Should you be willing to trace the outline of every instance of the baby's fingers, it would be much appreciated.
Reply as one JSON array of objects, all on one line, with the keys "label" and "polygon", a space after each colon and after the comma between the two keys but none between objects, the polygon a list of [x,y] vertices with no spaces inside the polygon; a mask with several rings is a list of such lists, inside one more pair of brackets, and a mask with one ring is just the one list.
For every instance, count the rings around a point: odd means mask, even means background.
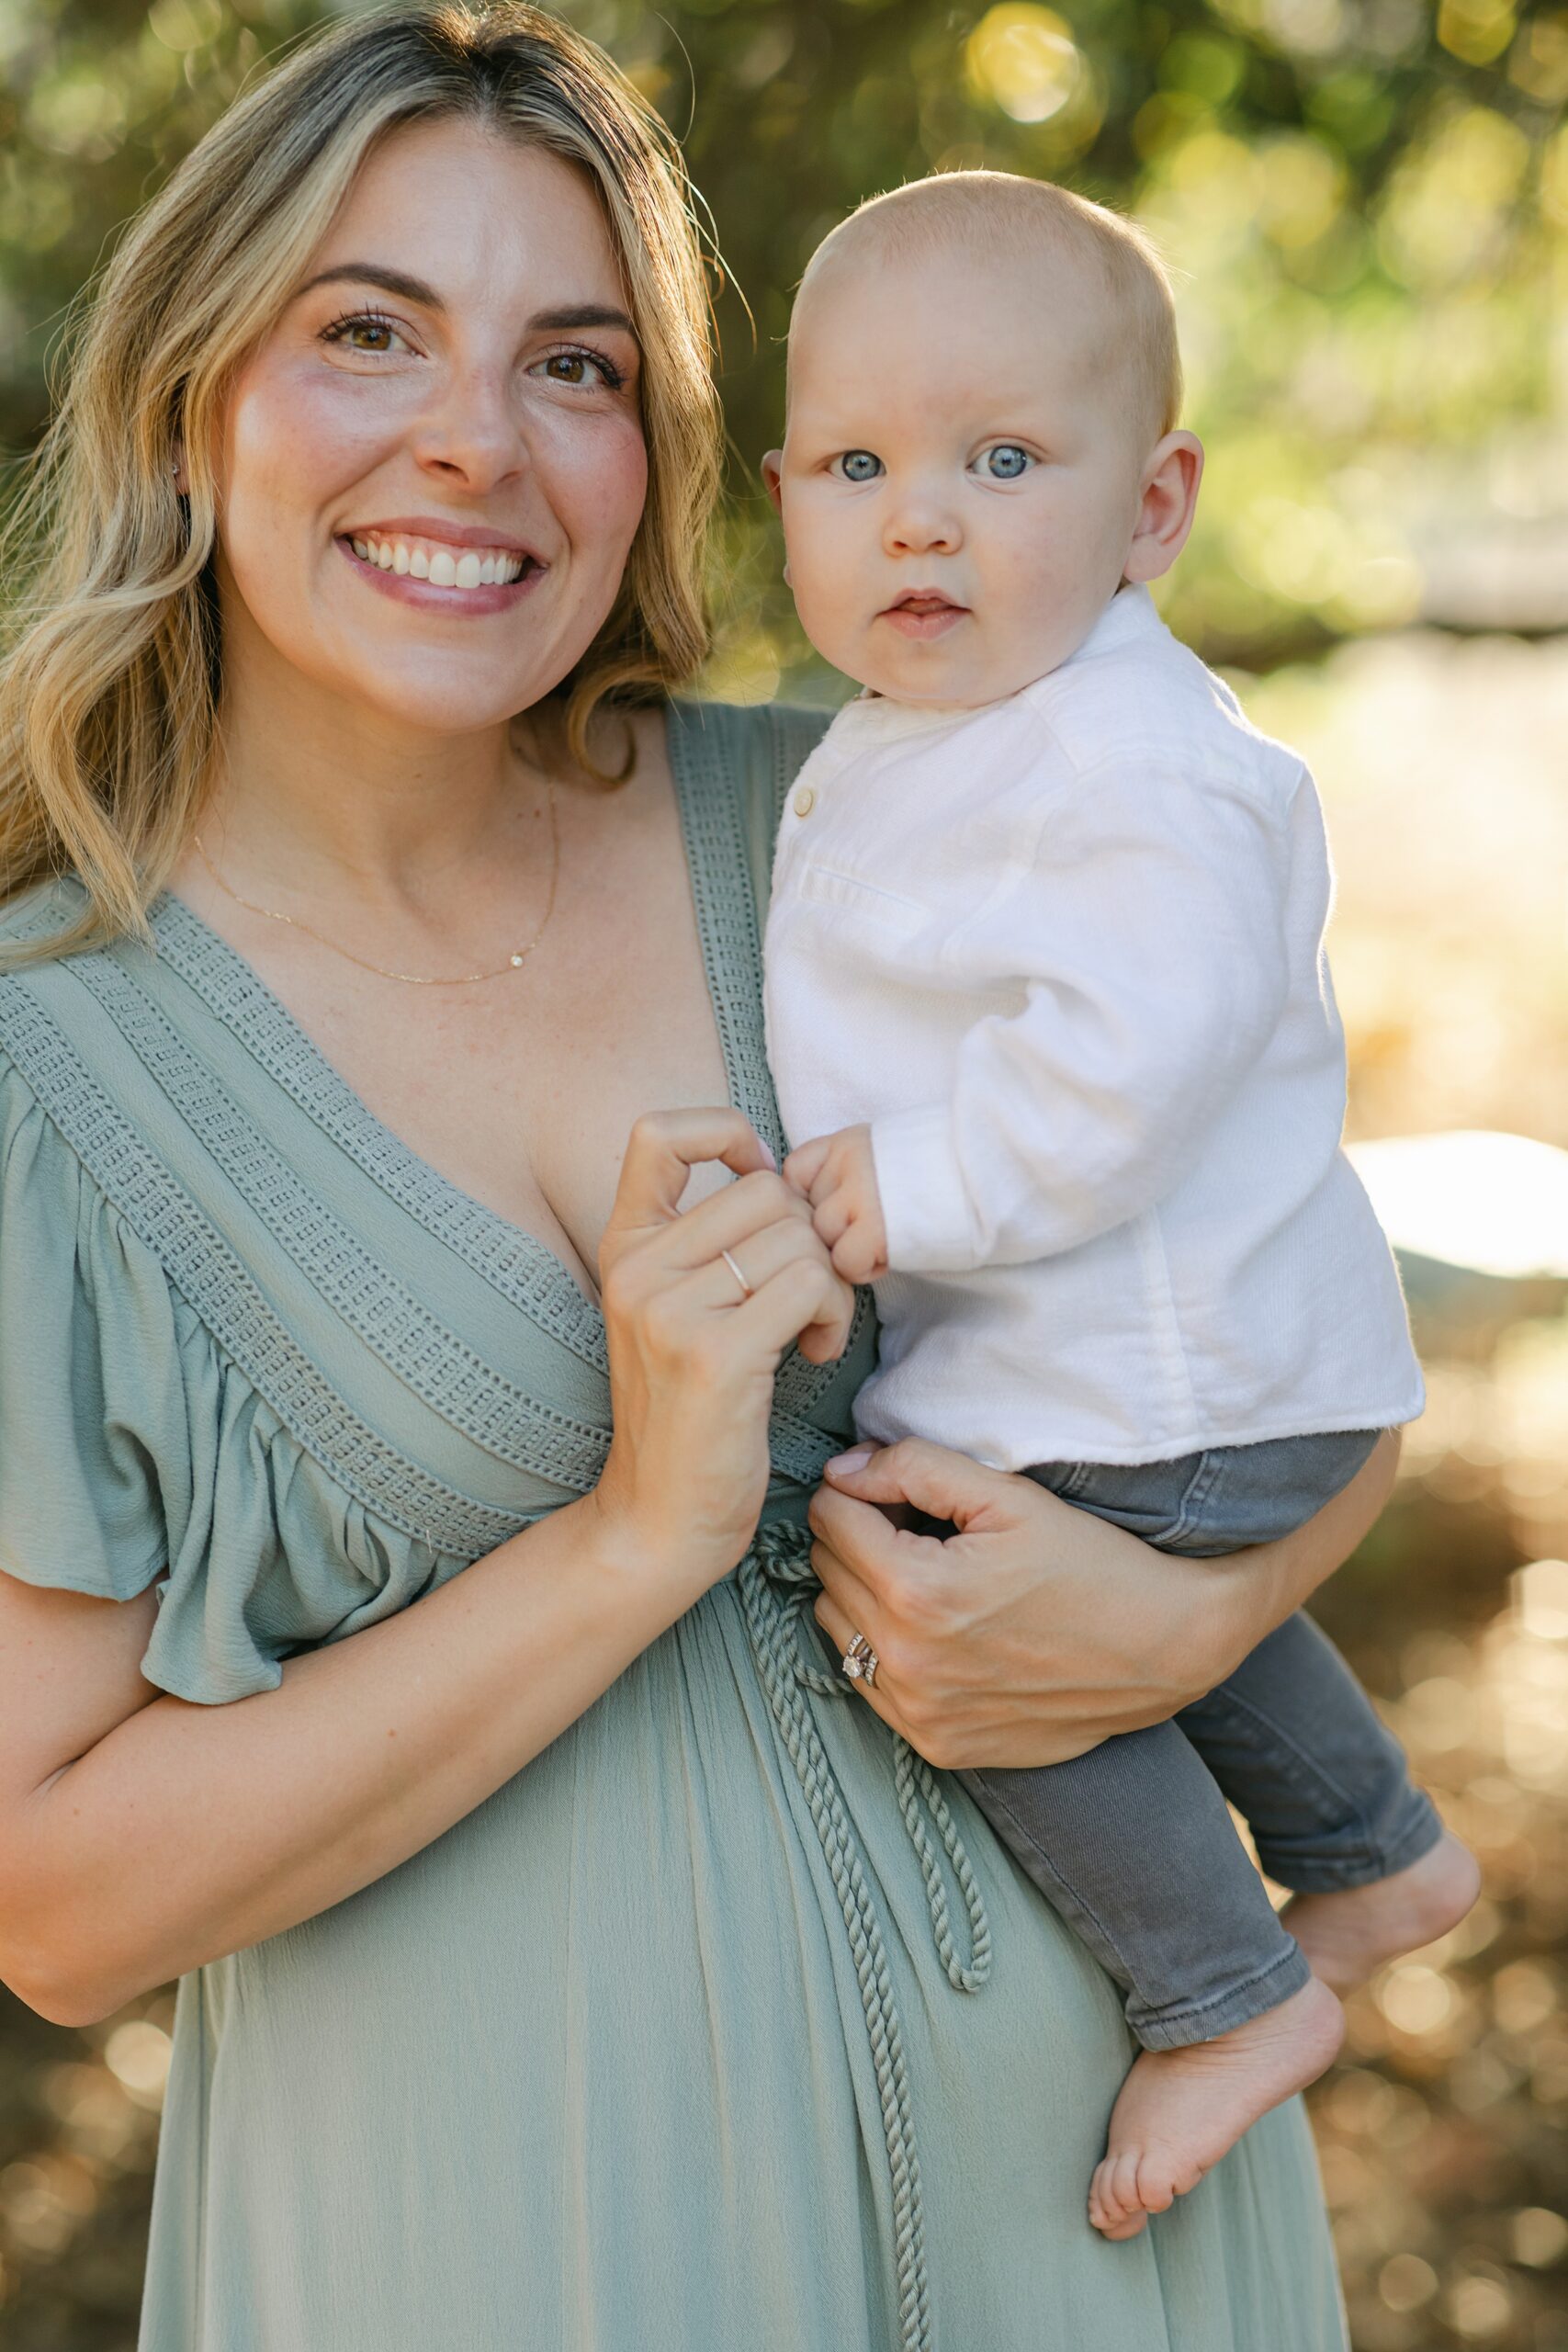
[{"label": "baby's fingers", "polygon": [[812,1186],[817,1181],[827,1160],[832,1141],[829,1136],[810,1140],[795,1148],[786,1159],[782,1171],[787,1182],[804,1198],[809,1198]]},{"label": "baby's fingers", "polygon": [[872,1282],[887,1272],[886,1261],[874,1238],[868,1236],[863,1223],[850,1222],[842,1235],[830,1247],[830,1259],[835,1271],[845,1282],[855,1284]]},{"label": "baby's fingers", "polygon": [[846,1190],[838,1187],[812,1204],[812,1223],[818,1237],[830,1252],[849,1230],[853,1221],[853,1204],[852,1197]]}]

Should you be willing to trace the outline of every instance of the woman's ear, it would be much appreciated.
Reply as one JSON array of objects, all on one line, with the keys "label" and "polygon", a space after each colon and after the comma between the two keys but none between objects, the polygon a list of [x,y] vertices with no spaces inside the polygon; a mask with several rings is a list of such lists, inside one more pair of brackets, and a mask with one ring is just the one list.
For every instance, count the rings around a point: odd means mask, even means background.
[{"label": "woman's ear", "polygon": [[1190,533],[1204,459],[1202,446],[1194,434],[1181,429],[1164,435],[1152,452],[1144,470],[1142,497],[1132,542],[1123,569],[1124,580],[1142,582],[1161,577],[1175,561]]}]

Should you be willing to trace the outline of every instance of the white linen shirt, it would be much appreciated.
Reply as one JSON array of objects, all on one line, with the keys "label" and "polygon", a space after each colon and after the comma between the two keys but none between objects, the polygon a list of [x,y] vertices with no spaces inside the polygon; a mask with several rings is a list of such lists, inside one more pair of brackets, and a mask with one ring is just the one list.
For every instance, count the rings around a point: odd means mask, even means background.
[{"label": "white linen shirt", "polygon": [[1340,1146],[1345,1094],[1343,1040],[1322,947],[1332,888],[1320,806],[1302,760],[1249,726],[1231,692],[1163,627],[1145,588],[1122,589],[1073,658],[1018,695],[982,707],[918,707],[864,695],[840,712],[797,776],[782,815],[765,948],[767,1043],[785,1130],[793,1144],[866,1121],[887,1226],[890,1272],[876,1283],[882,1354],[856,1408],[861,1434],[880,1442],[926,1435],[1007,1470],[1058,1460],[1126,1464],[1284,1436],[1401,1424],[1424,1398],[1392,1252]]}]

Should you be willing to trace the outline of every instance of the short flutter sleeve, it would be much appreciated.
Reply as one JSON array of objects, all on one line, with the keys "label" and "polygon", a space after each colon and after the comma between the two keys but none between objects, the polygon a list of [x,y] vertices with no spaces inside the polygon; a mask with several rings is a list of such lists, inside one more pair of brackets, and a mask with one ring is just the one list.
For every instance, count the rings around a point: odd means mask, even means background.
[{"label": "short flutter sleeve", "polygon": [[198,1703],[220,1703],[277,1686],[284,1658],[392,1613],[465,1564],[378,1521],[305,1451],[214,1340],[149,1250],[99,1191],[24,1082],[0,1054],[0,1568],[26,1582],[124,1601],[156,1584],[160,1607],[141,1670],[159,1688]]},{"label": "short flutter sleeve", "polygon": [[160,1271],[116,1224],[39,1104],[0,1058],[0,1566],[28,1581],[124,1600],[142,1591],[166,1566],[166,1539],[157,1466],[177,1442],[178,1404],[168,1373],[175,1347],[172,1300]]}]

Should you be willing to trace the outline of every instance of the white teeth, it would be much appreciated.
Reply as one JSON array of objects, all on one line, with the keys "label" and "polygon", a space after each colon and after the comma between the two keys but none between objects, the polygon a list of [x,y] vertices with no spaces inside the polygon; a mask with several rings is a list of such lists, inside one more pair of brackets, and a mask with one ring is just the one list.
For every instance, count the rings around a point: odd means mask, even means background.
[{"label": "white teeth", "polygon": [[470,590],[482,585],[511,584],[520,579],[527,568],[528,558],[498,548],[487,551],[410,545],[406,540],[353,537],[349,542],[356,558],[373,567],[449,589]]}]

